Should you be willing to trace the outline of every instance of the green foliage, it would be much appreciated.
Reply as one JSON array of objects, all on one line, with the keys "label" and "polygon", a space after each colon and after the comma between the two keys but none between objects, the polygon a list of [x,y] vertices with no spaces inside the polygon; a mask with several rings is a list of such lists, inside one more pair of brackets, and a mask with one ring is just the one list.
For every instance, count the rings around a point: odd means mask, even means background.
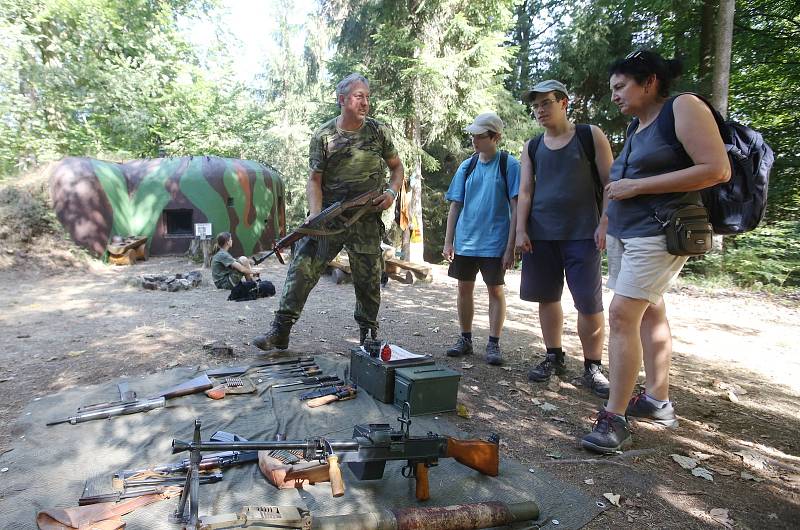
[{"label": "green foliage", "polygon": [[3,172],[66,155],[93,152],[117,152],[124,156],[155,156],[163,143],[173,140],[174,122],[189,114],[193,102],[182,80],[191,77],[195,60],[191,49],[177,31],[175,20],[178,15],[191,15],[206,7],[202,1],[176,0],[155,3],[148,0],[2,0],[0,20],[4,35],[0,49],[0,62],[4,65],[0,87],[0,168]]},{"label": "green foliage", "polygon": [[721,277],[728,277],[737,285],[747,287],[761,287],[765,286],[792,287],[800,286],[800,221],[779,221],[769,225],[764,225],[751,232],[735,236],[726,237],[724,251],[720,253],[711,253],[687,263],[686,270],[691,276],[708,278]]},{"label": "green foliage", "polygon": [[5,240],[10,242],[31,243],[37,236],[53,232],[56,225],[56,221],[52,211],[48,206],[46,198],[42,193],[34,193],[27,189],[11,185],[0,186],[0,240]]}]

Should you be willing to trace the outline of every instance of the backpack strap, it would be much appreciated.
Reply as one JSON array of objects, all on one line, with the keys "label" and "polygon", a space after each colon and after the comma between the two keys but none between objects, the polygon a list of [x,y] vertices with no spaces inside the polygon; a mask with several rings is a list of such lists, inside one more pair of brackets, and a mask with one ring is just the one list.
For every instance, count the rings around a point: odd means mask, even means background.
[{"label": "backpack strap", "polygon": [[528,142],[528,153],[531,164],[533,174],[535,175],[535,155],[543,139],[544,134],[540,134]]},{"label": "backpack strap", "polygon": [[592,176],[595,187],[595,194],[598,207],[598,211],[602,216],[602,205],[604,185],[600,179],[599,172],[596,163],[596,153],[593,135],[591,125],[587,124],[576,124],[576,133],[581,147],[590,164]]},{"label": "backpack strap", "polygon": [[[508,160],[509,154],[506,150],[501,150],[500,153],[499,167],[502,178],[506,188],[506,194],[508,197],[508,185],[507,180],[508,168]],[[470,161],[465,171],[465,196],[466,194],[466,182],[469,177],[474,171],[477,166],[480,154],[476,153],[471,156]]]},{"label": "backpack strap", "polygon": [[475,169],[477,165],[479,155],[480,154],[476,153],[471,156],[470,161],[465,171],[465,184],[466,186],[466,181]]}]

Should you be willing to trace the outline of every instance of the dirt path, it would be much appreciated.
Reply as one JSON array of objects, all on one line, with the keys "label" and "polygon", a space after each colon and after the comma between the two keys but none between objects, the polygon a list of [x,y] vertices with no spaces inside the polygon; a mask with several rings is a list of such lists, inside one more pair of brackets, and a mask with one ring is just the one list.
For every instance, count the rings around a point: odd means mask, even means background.
[{"label": "dirt path", "polygon": [[[800,312],[797,302],[741,292],[714,292],[685,286],[668,293],[667,303],[675,339],[671,394],[681,418],[681,427],[674,431],[656,430],[638,423],[633,450],[614,458],[597,458],[581,450],[577,440],[591,427],[591,416],[602,402],[566,379],[559,384],[530,385],[525,378],[528,367],[539,359],[542,348],[534,306],[518,299],[519,274],[508,274],[508,322],[502,344],[508,361],[503,369],[486,367],[480,353],[464,361],[445,358],[444,351],[456,337],[455,285],[440,267],[434,267],[434,283],[406,286],[392,281],[385,291],[381,315],[382,335],[410,350],[427,353],[463,372],[460,399],[471,415],[458,424],[478,436],[497,430],[504,437],[502,452],[579,487],[610,507],[587,528],[631,527],[683,528],[791,528],[800,513]],[[181,258],[162,258],[129,268],[95,265],[83,270],[65,271],[0,269],[0,292],[5,293],[0,308],[0,418],[13,420],[30,400],[75,385],[92,384],[184,365],[231,364],[231,359],[212,358],[200,345],[220,337],[233,345],[239,358],[255,357],[256,351],[245,343],[270,322],[277,298],[234,304],[209,284],[208,270],[203,285],[195,290],[174,293],[140,290],[127,283],[133,276],[148,272],[187,272],[197,267]],[[323,277],[294,330],[292,349],[317,354],[344,354],[356,341],[357,329],[352,319],[353,287]],[[572,374],[577,375],[581,366],[574,311],[565,299],[565,344]],[[488,332],[486,291],[476,289],[476,344],[482,347]],[[713,483],[682,469],[670,454],[691,456],[713,474]],[[263,269],[280,290],[286,269],[274,262]],[[0,431],[0,454],[13,448],[14,431]],[[621,495],[618,508],[603,497],[605,493]]]}]

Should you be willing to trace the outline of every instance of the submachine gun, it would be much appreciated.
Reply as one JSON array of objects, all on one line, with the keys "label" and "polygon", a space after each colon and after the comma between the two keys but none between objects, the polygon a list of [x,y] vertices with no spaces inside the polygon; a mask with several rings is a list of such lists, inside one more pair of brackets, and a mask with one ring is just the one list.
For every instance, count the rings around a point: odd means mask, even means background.
[{"label": "submachine gun", "polygon": [[[174,520],[185,524],[187,528],[198,528],[198,466],[201,460],[201,451],[263,451],[281,450],[302,451],[304,460],[316,460],[329,463],[329,476],[333,497],[344,495],[344,486],[339,465],[340,456],[335,453],[342,453],[341,458],[359,480],[372,480],[382,478],[386,462],[390,460],[407,460],[401,472],[404,477],[416,479],[416,498],[421,501],[429,499],[428,468],[437,465],[440,458],[453,458],[460,463],[485,475],[497,477],[499,470],[499,436],[493,433],[488,440],[461,440],[428,432],[426,436],[410,436],[410,405],[406,402],[399,417],[400,429],[395,431],[389,424],[368,424],[355,426],[352,440],[330,440],[323,438],[311,438],[303,440],[228,442],[201,442],[200,437],[200,420],[195,420],[193,442],[173,440],[173,454],[189,450],[191,466],[182,493],[179,506],[173,516]],[[188,516],[186,512],[187,499],[191,499]]]},{"label": "submachine gun", "polygon": [[[253,258],[254,265],[258,265],[274,254],[281,264],[285,263],[280,251],[289,247],[306,236],[328,236],[340,233],[360,219],[363,215],[372,211],[377,211],[372,204],[373,200],[384,193],[379,190],[373,190],[361,194],[352,199],[335,202],[314,216],[308,219],[299,227],[276,242],[272,250]],[[343,220],[343,224],[336,229],[329,227],[330,222],[339,217],[344,217],[344,213],[350,210],[356,210],[351,216]]]}]

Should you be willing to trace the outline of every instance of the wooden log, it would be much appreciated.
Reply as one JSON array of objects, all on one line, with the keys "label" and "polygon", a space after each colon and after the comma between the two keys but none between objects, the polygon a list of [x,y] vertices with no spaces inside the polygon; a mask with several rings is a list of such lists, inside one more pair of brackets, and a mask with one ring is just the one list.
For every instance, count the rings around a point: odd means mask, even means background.
[{"label": "wooden log", "polygon": [[418,280],[428,282],[432,281],[431,267],[395,258],[392,258],[385,261],[387,263],[402,269],[411,271]]},{"label": "wooden log", "polygon": [[413,271],[404,271],[404,273],[398,273],[392,272],[387,275],[392,279],[401,283],[408,285],[415,284],[416,278],[412,272]]}]

